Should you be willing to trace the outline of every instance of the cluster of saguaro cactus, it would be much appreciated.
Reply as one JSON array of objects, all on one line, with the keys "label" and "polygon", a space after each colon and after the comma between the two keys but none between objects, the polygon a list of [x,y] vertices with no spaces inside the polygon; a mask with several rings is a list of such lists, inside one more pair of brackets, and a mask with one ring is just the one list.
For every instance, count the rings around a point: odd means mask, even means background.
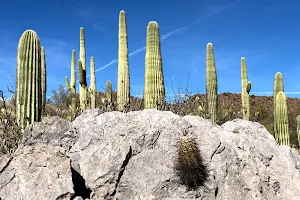
[{"label": "cluster of saguaro cactus", "polygon": [[40,46],[40,41],[36,33],[32,30],[26,30],[22,35],[19,41],[18,47],[17,60],[17,67],[16,72],[17,76],[16,83],[16,120],[21,129],[23,129],[28,125],[36,121],[40,121],[43,110],[43,106],[45,105],[46,85],[46,69],[45,54],[44,49]]},{"label": "cluster of saguaro cactus", "polygon": [[70,92],[72,100],[71,106],[72,110],[72,112],[74,115],[77,109],[76,100],[76,68],[75,70],[76,64],[76,55],[75,50],[72,50],[71,67],[71,78],[70,83],[67,76],[65,78],[65,83],[67,88]]},{"label": "cluster of saguaro cactus", "polygon": [[275,127],[275,138],[278,144],[282,145],[286,145],[289,146],[290,144],[289,128],[288,115],[287,105],[286,101],[286,97],[283,91],[279,91],[276,96],[275,102],[276,100],[275,109],[274,125]]},{"label": "cluster of saguaro cactus", "polygon": [[211,121],[215,123],[217,119],[217,99],[218,95],[217,92],[218,88],[217,83],[217,78],[215,62],[214,56],[214,52],[212,43],[208,43],[207,45],[206,52],[206,94],[207,100],[208,110],[210,117]]},{"label": "cluster of saguaro cactus", "polygon": [[123,111],[125,107],[129,105],[130,97],[130,79],[128,61],[128,45],[127,38],[128,40],[127,33],[126,18],[125,13],[122,9],[119,14],[119,33],[118,37],[119,41],[118,58],[118,80],[117,97],[118,111]]},{"label": "cluster of saguaro cactus", "polygon": [[247,73],[246,62],[244,57],[242,57],[241,60],[241,78],[242,92],[241,97],[242,95],[242,107],[243,119],[248,120],[249,120],[250,114],[250,108],[249,95],[251,88],[251,82],[248,81],[248,77]]},{"label": "cluster of saguaro cactus", "polygon": [[162,65],[162,58],[161,54],[159,26],[156,21],[152,21],[148,23],[147,30],[146,46],[145,65],[145,75],[144,82],[145,80],[144,89],[144,108],[147,109],[152,109],[152,108],[160,110],[164,108],[165,104],[165,94],[164,79]]},{"label": "cluster of saguaro cactus", "polygon": [[[89,105],[91,109],[96,107],[96,83],[95,70],[94,57],[91,57],[90,62],[90,73],[91,71],[90,80],[90,88],[87,87],[86,74],[86,64],[85,41],[84,30],[82,26],[80,29],[80,58],[78,61],[78,69],[80,88],[79,92],[80,104],[80,110],[83,111],[87,109]],[[70,92],[72,97],[72,103],[71,107],[74,115],[77,110],[76,99],[76,72],[75,68],[76,64],[76,59],[75,50],[72,51],[71,72],[71,82],[69,83],[68,77],[65,77],[66,86]],[[88,100],[88,97],[90,97],[90,100]]]}]

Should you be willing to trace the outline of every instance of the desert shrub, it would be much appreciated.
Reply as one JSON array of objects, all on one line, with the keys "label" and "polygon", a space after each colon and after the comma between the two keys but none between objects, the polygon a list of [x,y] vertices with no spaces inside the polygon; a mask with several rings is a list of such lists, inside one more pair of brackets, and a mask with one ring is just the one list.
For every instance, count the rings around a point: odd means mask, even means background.
[{"label": "desert shrub", "polygon": [[6,101],[5,96],[4,98],[3,93],[0,89],[0,155],[3,154],[10,154],[14,152],[17,148],[22,135],[21,129],[19,127],[15,122],[15,112],[14,99],[13,97],[10,101]]}]

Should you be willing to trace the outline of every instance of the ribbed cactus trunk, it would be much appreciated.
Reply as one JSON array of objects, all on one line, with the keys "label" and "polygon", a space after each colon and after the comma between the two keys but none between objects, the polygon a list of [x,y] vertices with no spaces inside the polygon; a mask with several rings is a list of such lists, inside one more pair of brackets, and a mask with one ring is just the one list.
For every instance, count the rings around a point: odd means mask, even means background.
[{"label": "ribbed cactus trunk", "polygon": [[32,30],[26,30],[22,35],[19,41],[17,57],[17,68],[16,72],[17,76],[16,83],[16,120],[19,125],[21,129],[23,129],[30,124],[36,121],[40,121],[43,108],[43,97],[45,97],[46,88],[42,86],[42,81],[46,81],[46,77],[41,77],[46,75],[46,68],[42,73],[42,50],[39,39],[36,33]]},{"label": "ribbed cactus trunk", "polygon": [[94,57],[91,57],[90,62],[90,86],[89,90],[90,96],[90,102],[91,100],[90,104],[92,109],[96,108],[96,79],[95,72]]},{"label": "ribbed cactus trunk", "polygon": [[122,10],[119,15],[119,36],[118,34],[119,39],[118,60],[118,80],[117,97],[118,111],[123,111],[125,107],[129,105],[130,97],[130,81],[128,61],[128,51],[127,30],[125,12]]},{"label": "ribbed cactus trunk", "polygon": [[159,28],[157,22],[153,21],[148,23],[147,30],[146,47],[145,64],[145,68],[144,101],[144,109],[155,109],[162,110],[165,105],[165,94],[164,79],[162,65],[162,60],[160,44],[160,37]]},{"label": "ribbed cactus trunk", "polygon": [[71,67],[71,82],[69,82],[68,78],[66,75],[65,80],[66,86],[68,90],[69,90],[71,95],[72,101],[71,106],[73,115],[75,113],[77,108],[76,101],[76,54],[75,50],[72,50]]},{"label": "ribbed cactus trunk", "polygon": [[[85,42],[84,29],[82,26],[80,29],[80,59],[81,63],[82,73],[83,74],[86,76],[86,57],[85,46]],[[88,89],[86,83],[86,77],[85,78],[85,85],[82,85],[80,82],[80,95],[79,93],[80,99],[80,107],[81,111],[82,111],[86,110],[88,105],[88,101],[87,97]]]},{"label": "ribbed cactus trunk", "polygon": [[288,119],[288,115],[286,99],[284,92],[280,91],[279,91],[276,96],[275,118],[275,125],[276,127],[275,138],[278,144],[290,146],[289,124]]},{"label": "ribbed cactus trunk", "polygon": [[242,57],[241,60],[241,80],[242,90],[241,94],[242,98],[242,107],[243,119],[245,120],[249,120],[250,114],[250,108],[249,95],[251,88],[251,83],[252,82],[248,81],[247,69],[246,66],[246,62],[244,57]]},{"label": "ribbed cactus trunk", "polygon": [[214,51],[212,43],[208,43],[207,45],[206,52],[206,93],[208,109],[209,114],[212,122],[216,123],[217,119],[217,92],[218,88],[217,83],[217,77],[215,63],[214,55]]},{"label": "ribbed cactus trunk", "polygon": [[43,107],[42,113],[45,107],[46,99],[46,92],[47,88],[46,83],[46,59],[44,47],[41,46],[41,78],[42,84],[41,82],[42,92],[42,109]]},{"label": "ribbed cactus trunk", "polygon": [[299,114],[296,118],[297,128],[297,132],[298,144],[300,147],[300,116]]},{"label": "ribbed cactus trunk", "polygon": [[277,132],[276,129],[277,126],[276,125],[275,115],[276,103],[276,97],[279,91],[280,93],[280,91],[284,92],[283,76],[282,75],[280,72],[277,72],[275,75],[274,80],[273,97],[273,111],[274,127],[274,138],[275,136],[275,132]]}]

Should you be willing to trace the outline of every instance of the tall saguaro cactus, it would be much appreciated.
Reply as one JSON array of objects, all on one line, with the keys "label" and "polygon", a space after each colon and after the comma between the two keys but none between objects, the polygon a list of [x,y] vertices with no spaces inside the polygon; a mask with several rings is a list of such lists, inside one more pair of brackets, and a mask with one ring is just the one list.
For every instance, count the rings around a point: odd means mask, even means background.
[{"label": "tall saguaro cactus", "polygon": [[119,14],[119,34],[118,36],[119,40],[118,59],[118,80],[117,97],[118,111],[123,111],[125,106],[128,106],[130,98],[130,81],[128,61],[128,43],[126,20],[125,11],[121,10]]},{"label": "tall saguaro cactus", "polygon": [[275,118],[275,122],[274,126],[276,126],[275,130],[276,130],[275,134],[275,138],[278,144],[282,145],[286,145],[289,146],[290,144],[289,125],[288,119],[288,115],[286,99],[284,92],[280,91],[279,91],[276,96]]},{"label": "tall saguaro cactus", "polygon": [[162,65],[162,60],[160,44],[160,35],[158,23],[154,21],[148,22],[147,30],[146,47],[145,64],[145,68],[144,101],[144,108],[147,109],[153,109],[151,108],[162,110],[165,104],[165,94],[164,79]]},{"label": "tall saguaro cactus", "polygon": [[[80,60],[82,72],[83,72],[85,76],[86,76],[86,60],[85,43],[84,29],[82,26],[80,29]],[[87,101],[87,92],[88,92],[86,84],[85,85],[80,83],[80,95],[79,93],[80,99],[80,107],[83,112],[87,107],[88,102]],[[86,81],[86,77],[85,78]],[[79,76],[80,78],[80,75]]]},{"label": "tall saguaro cactus", "polygon": [[40,41],[35,31],[31,30],[26,30],[22,35],[19,41],[18,47],[17,60],[17,67],[16,72],[17,76],[16,83],[16,119],[19,126],[23,129],[28,125],[36,121],[40,121],[42,113],[43,107],[43,99],[45,96],[46,89],[41,82],[46,81],[46,73],[45,62],[43,65],[43,71],[42,68],[42,53],[43,55],[43,63],[45,60],[45,56],[40,44]]},{"label": "tall saguaro cactus", "polygon": [[72,107],[72,113],[74,114],[76,111],[77,106],[76,105],[76,68],[75,70],[76,64],[76,54],[75,50],[72,50],[71,67],[71,78],[70,83],[67,76],[65,77],[65,81],[67,89],[70,91],[72,100],[72,104],[71,109]]},{"label": "tall saguaro cactus", "polygon": [[280,93],[280,91],[284,92],[283,76],[282,75],[280,72],[277,72],[275,75],[274,80],[273,97],[273,111],[274,127],[274,135],[276,131],[276,127],[275,123],[276,125],[275,115],[276,101],[276,97],[279,91]]},{"label": "tall saguaro cactus", "polygon": [[246,66],[246,62],[244,57],[242,57],[241,60],[241,80],[242,90],[241,94],[242,98],[242,107],[243,119],[248,120],[249,120],[250,114],[250,108],[249,95],[251,88],[251,83],[252,82],[248,81],[247,69]]},{"label": "tall saguaro cactus", "polygon": [[41,78],[42,84],[41,82],[42,86],[41,84],[42,92],[42,106],[43,110],[45,108],[46,98],[46,92],[47,88],[46,83],[46,59],[44,47],[41,46]]},{"label": "tall saguaro cactus", "polygon": [[90,79],[90,86],[89,90],[90,94],[91,106],[92,109],[96,108],[96,79],[95,72],[94,57],[91,57],[90,62],[90,74],[91,72]]},{"label": "tall saguaro cactus", "polygon": [[218,88],[217,83],[217,78],[215,62],[214,56],[214,52],[212,43],[208,43],[206,49],[206,93],[208,106],[208,110],[210,115],[210,119],[215,123],[217,119],[217,92]]}]

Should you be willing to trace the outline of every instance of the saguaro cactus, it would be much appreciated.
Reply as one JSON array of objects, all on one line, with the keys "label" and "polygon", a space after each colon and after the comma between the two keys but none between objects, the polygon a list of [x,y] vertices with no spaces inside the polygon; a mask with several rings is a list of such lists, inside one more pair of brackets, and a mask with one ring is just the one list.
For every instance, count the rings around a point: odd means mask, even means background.
[{"label": "saguaro cactus", "polygon": [[144,108],[147,109],[153,109],[151,108],[162,110],[165,104],[165,94],[164,79],[162,65],[162,60],[160,44],[160,38],[159,27],[156,21],[152,21],[148,23],[147,30],[146,47],[145,64],[145,68],[144,101]]},{"label": "saguaro cactus", "polygon": [[[276,101],[276,97],[279,91],[280,93],[280,91],[284,92],[283,76],[282,75],[280,72],[277,72],[275,75],[274,80],[273,97],[273,110],[274,126],[274,135],[276,131],[276,127],[275,122],[276,124],[275,115]],[[275,138],[275,135],[274,136]]]},{"label": "saguaro cactus", "polygon": [[[68,78],[66,75],[65,80],[66,86],[67,88],[70,92],[72,100],[72,104],[71,109],[72,107],[72,111],[73,115],[75,113],[77,108],[76,104],[76,68],[75,70],[76,62],[76,55],[75,50],[72,50],[71,67],[71,82],[69,82]],[[75,100],[73,100],[74,98]]]},{"label": "saguaro cactus", "polygon": [[[82,26],[80,29],[80,60],[82,71],[84,75],[85,77],[86,75],[86,60],[85,43],[84,29]],[[83,112],[87,107],[88,102],[87,101],[87,88],[86,83],[85,81],[85,85],[80,83],[80,95],[79,93],[80,99],[80,107]],[[84,79],[86,80],[86,76]]]},{"label": "saguaro cactus", "polygon": [[128,49],[127,34],[127,30],[125,12],[121,9],[119,16],[119,36],[118,34],[119,40],[118,61],[118,80],[117,97],[118,111],[123,111],[125,106],[128,106],[130,98],[130,81],[128,61]]},{"label": "saguaro cactus", "polygon": [[111,81],[108,80],[106,83],[106,94],[105,92],[106,96],[106,101],[109,103],[113,102],[112,101],[112,86]]},{"label": "saguaro cactus", "polygon": [[275,118],[275,122],[277,122],[273,125],[276,126],[275,130],[276,130],[275,134],[275,138],[278,144],[282,145],[286,145],[289,146],[290,144],[289,128],[288,115],[286,99],[284,92],[280,91],[279,91],[276,96]]},{"label": "saguaro cactus", "polygon": [[213,46],[212,43],[208,43],[206,49],[206,94],[208,107],[208,111],[210,116],[210,119],[215,123],[217,119],[217,92],[218,88],[217,83],[217,77],[215,63]]},{"label": "saguaro cactus", "polygon": [[94,57],[91,57],[90,62],[90,74],[91,72],[90,79],[90,86],[89,90],[90,94],[91,106],[92,109],[96,108],[96,79],[95,72]]},{"label": "saguaro cactus", "polygon": [[47,89],[46,82],[46,59],[44,47],[41,46],[41,78],[42,84],[41,82],[42,92],[42,106],[43,110],[45,108],[46,98],[46,87]]},{"label": "saguaro cactus", "polygon": [[296,118],[297,126],[297,132],[298,144],[300,147],[300,116],[299,114]]},{"label": "saguaro cactus", "polygon": [[[43,108],[43,99],[45,96],[46,88],[41,83],[46,81],[46,77],[43,77],[46,75],[45,60],[45,56],[40,44],[40,41],[35,31],[31,30],[26,30],[22,35],[19,41],[17,57],[17,67],[16,72],[17,76],[16,83],[16,119],[19,126],[23,129],[28,125],[36,121],[40,121]],[[42,52],[43,54],[43,69],[43,73],[42,70]]]},{"label": "saguaro cactus", "polygon": [[248,120],[249,120],[250,114],[250,110],[249,95],[251,88],[251,83],[252,82],[248,81],[247,69],[246,66],[246,62],[244,57],[242,57],[241,60],[241,78],[242,92],[241,97],[242,95],[242,107],[243,119]]},{"label": "saguaro cactus", "polygon": [[79,91],[83,93],[80,94],[80,105],[81,111],[87,110],[86,109],[88,104],[87,99],[87,91],[88,91],[86,79],[86,70],[83,69],[82,65],[81,60],[78,60],[78,70],[79,76],[80,88],[81,90]]}]

